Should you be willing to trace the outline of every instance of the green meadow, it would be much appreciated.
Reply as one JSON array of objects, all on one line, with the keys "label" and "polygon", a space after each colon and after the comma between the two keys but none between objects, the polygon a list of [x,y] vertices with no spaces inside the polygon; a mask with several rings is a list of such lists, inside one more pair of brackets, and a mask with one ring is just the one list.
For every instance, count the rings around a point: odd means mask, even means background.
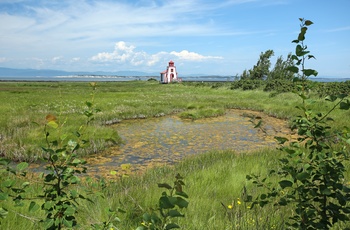
[{"label": "green meadow", "polygon": [[[281,167],[278,160],[285,153],[273,148],[246,153],[238,153],[231,151],[213,151],[189,157],[174,165],[151,168],[143,172],[120,177],[85,180],[79,185],[74,185],[75,189],[87,193],[94,203],[84,200],[79,203],[77,218],[79,224],[77,229],[93,229],[93,224],[108,222],[117,216],[119,220],[112,229],[135,229],[143,223],[142,214],[156,208],[159,199],[164,189],[158,188],[157,183],[173,183],[175,174],[180,173],[184,178],[184,189],[188,195],[189,206],[182,211],[186,217],[175,220],[181,228],[191,230],[209,229],[286,229],[285,224],[288,215],[294,211],[290,208],[269,206],[263,208],[257,207],[251,208],[249,203],[243,202],[245,191],[254,197],[259,194],[259,189],[246,179],[246,175],[253,174],[267,176],[269,169]],[[85,136],[89,137],[90,146],[79,152],[80,156],[105,154],[109,147],[118,146],[122,141],[118,135],[118,130],[113,129],[113,124],[132,119],[145,119],[170,115],[176,115],[183,119],[201,119],[214,116],[221,116],[229,109],[245,109],[263,112],[268,115],[282,119],[289,123],[293,118],[303,113],[295,107],[301,104],[300,98],[295,94],[290,92],[273,95],[259,88],[252,90],[232,89],[232,83],[202,83],[160,84],[155,81],[133,81],[129,82],[97,82],[97,89],[93,99],[99,111],[87,128]],[[65,122],[64,129],[66,133],[72,132],[78,127],[84,125],[83,113],[86,106],[85,101],[91,100],[91,91],[88,82],[0,82],[0,156],[18,162],[26,161],[33,162],[44,156],[40,146],[45,145],[45,132],[43,128],[46,115],[51,114]],[[43,210],[31,214],[26,205],[19,207],[12,206],[10,201],[0,200],[0,204],[8,210],[7,218],[1,220],[0,229],[42,229],[37,220],[44,216]],[[340,130],[345,126],[350,126],[350,110],[335,109],[330,116],[335,120],[331,124],[333,130]],[[315,92],[311,92],[310,109],[324,113],[332,108],[332,103],[326,101]],[[30,194],[39,194],[42,190],[42,186],[36,182],[36,175],[32,175]],[[116,210],[120,207],[123,211],[111,216],[109,210]],[[10,176],[1,170],[1,182]],[[338,224],[333,229],[344,229],[349,226]],[[349,183],[350,175],[347,171],[344,183]],[[271,183],[277,183],[278,178],[270,177]]]},{"label": "green meadow", "polygon": [[[95,121],[91,125],[88,131],[88,135],[91,139],[91,145],[85,152],[97,154],[106,148],[120,142],[118,135],[109,125],[126,119],[140,119],[175,114],[184,119],[198,119],[210,116],[222,115],[226,109],[236,108],[262,111],[269,115],[283,119],[294,117],[301,112],[294,108],[300,100],[294,93],[283,93],[273,97],[260,89],[243,91],[230,89],[230,83],[223,83],[218,87],[205,83],[192,83],[163,85],[153,81],[147,82],[133,81],[131,82],[99,82],[96,95],[94,99],[97,107],[101,112],[97,113]],[[65,129],[73,130],[83,117],[85,102],[90,99],[90,88],[88,83],[80,82],[0,82],[0,97],[2,102],[0,106],[1,115],[0,120],[0,156],[17,161],[35,161],[40,154],[38,147],[44,140],[43,126],[46,115],[53,114],[66,122]],[[336,127],[343,127],[348,121],[342,117],[349,115],[349,111],[347,114],[339,113],[333,113]],[[323,98],[316,97],[312,106],[324,112],[331,105],[325,104]]]}]

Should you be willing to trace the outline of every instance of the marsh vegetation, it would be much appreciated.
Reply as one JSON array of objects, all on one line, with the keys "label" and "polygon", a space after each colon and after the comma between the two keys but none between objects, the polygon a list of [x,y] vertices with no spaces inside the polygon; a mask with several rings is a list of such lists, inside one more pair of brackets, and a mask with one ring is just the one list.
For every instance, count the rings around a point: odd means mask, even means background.
[{"label": "marsh vegetation", "polygon": [[[92,94],[86,83],[50,82],[0,82],[0,95],[3,102],[0,106],[3,115],[0,120],[1,128],[1,159],[0,209],[1,227],[8,229],[62,229],[66,228],[89,229],[172,229],[181,227],[189,229],[348,229],[350,192],[349,155],[350,134],[348,117],[350,117],[349,82],[327,85],[308,81],[308,77],[318,75],[315,70],[304,68],[305,60],[314,58],[304,45],[305,33],[312,22],[300,18],[301,28],[298,38],[292,41],[297,44],[295,54],[291,55],[286,69],[297,77],[293,79],[263,79],[269,66],[268,57],[274,53],[270,51],[262,53],[256,66],[245,72],[240,81],[220,83],[190,83],[161,85],[156,82],[112,82],[90,83]],[[118,147],[123,141],[114,125],[127,120],[159,118],[170,115],[192,122],[223,116],[229,109],[245,109],[257,111],[286,121],[294,135],[275,136],[280,147],[263,147],[253,151],[214,150],[186,157],[174,165],[163,165],[132,173],[127,165],[121,165],[121,174],[111,171],[108,179],[101,177],[97,179],[86,176],[88,156],[102,156],[110,146]],[[45,172],[39,174],[27,172],[28,162],[42,158],[46,163]],[[262,118],[258,116],[250,116],[253,127],[266,133]],[[13,165],[10,160],[21,162]]]}]

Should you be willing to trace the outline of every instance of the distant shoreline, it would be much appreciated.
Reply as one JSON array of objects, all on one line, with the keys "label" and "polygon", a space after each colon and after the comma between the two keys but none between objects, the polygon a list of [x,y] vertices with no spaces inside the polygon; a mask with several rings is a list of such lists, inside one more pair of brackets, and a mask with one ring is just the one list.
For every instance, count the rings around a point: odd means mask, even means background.
[{"label": "distant shoreline", "polygon": [[[30,76],[26,77],[21,76],[17,77],[0,77],[0,82],[85,82],[94,81],[107,82],[111,81],[116,82],[135,81],[139,80],[142,81],[146,81],[152,79],[159,81],[159,76],[120,76],[98,75],[71,75],[69,76],[60,76],[48,77],[40,76],[34,77]],[[232,82],[236,80],[235,77],[229,76],[199,76],[195,77],[182,77],[183,82]],[[350,81],[350,78],[343,78],[322,77],[318,78],[308,78],[312,81],[323,82],[341,82]]]}]

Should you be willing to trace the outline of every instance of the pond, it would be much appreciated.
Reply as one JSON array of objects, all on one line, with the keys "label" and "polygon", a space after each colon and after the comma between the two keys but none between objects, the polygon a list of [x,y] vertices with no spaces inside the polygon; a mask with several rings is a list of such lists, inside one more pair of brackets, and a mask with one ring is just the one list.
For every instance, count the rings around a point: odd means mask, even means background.
[{"label": "pond", "polygon": [[[115,147],[111,148],[103,154],[99,155],[95,155],[88,158],[89,167],[88,171],[90,175],[100,175],[104,177],[110,176],[111,171],[116,174],[142,170],[148,167],[164,164],[172,164],[190,155],[203,153],[212,150],[233,150],[238,153],[252,151],[262,148],[272,146],[277,146],[273,136],[283,136],[288,135],[289,130],[285,121],[267,116],[259,112],[239,110],[228,110],[224,116],[203,119],[194,121],[181,119],[176,116],[170,116],[140,120],[126,120],[114,126],[125,143],[119,147]],[[260,120],[262,121],[262,129],[254,128],[255,124]]]}]

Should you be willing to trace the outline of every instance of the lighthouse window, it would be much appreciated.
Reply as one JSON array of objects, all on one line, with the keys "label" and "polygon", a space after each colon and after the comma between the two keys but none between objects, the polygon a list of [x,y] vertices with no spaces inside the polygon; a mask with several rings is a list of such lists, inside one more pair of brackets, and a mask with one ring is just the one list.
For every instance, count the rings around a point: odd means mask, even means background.
[{"label": "lighthouse window", "polygon": [[171,69],[171,72],[173,72],[173,69]]}]

